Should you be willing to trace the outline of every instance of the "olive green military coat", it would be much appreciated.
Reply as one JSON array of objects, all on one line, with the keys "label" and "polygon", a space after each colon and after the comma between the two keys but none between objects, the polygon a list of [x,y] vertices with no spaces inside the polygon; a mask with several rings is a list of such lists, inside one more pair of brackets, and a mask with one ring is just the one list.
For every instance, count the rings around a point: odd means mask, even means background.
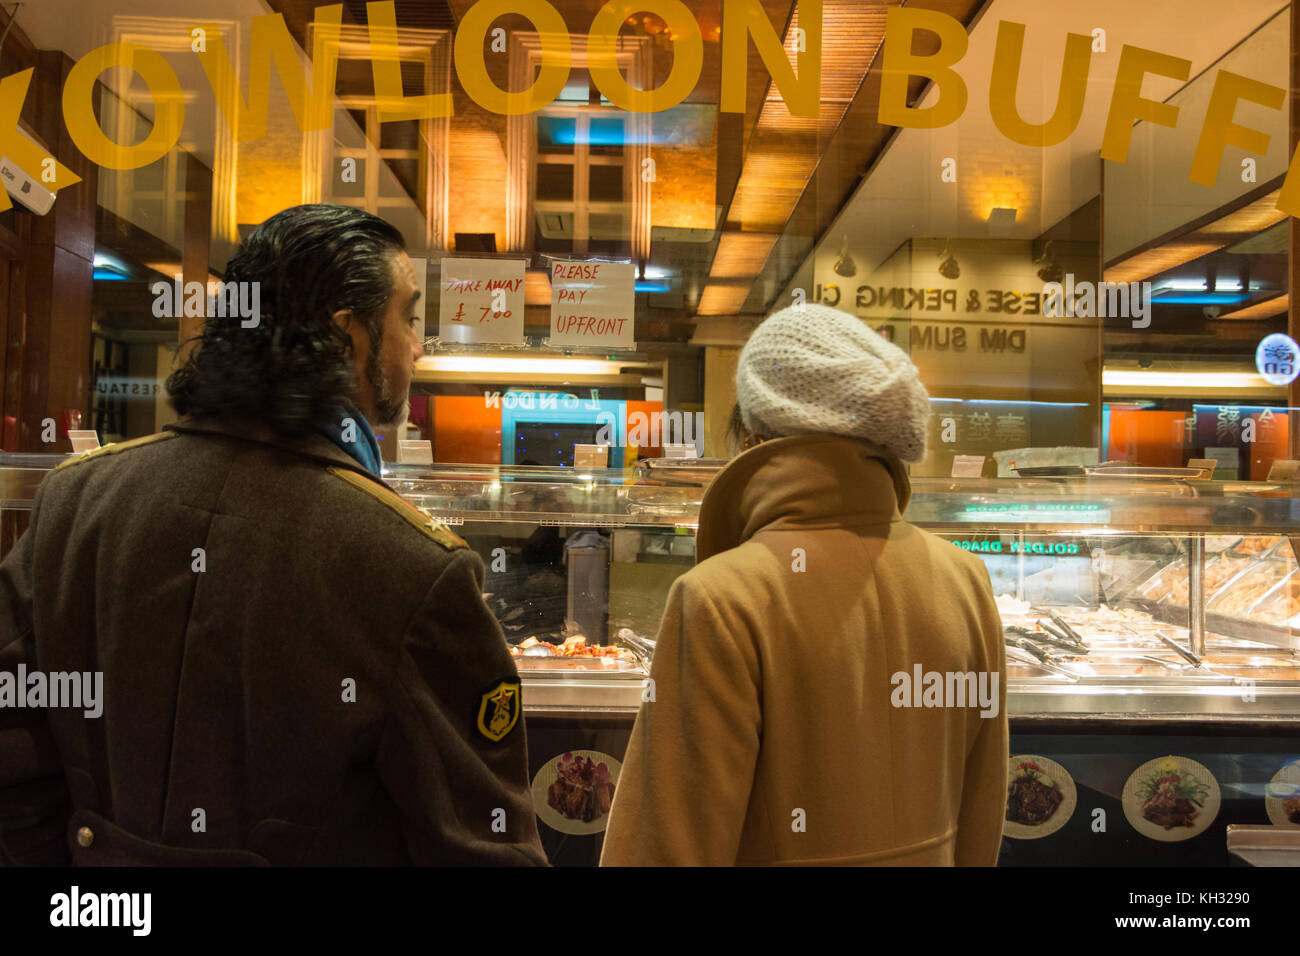
[{"label": "olive green military coat", "polygon": [[0,566],[0,671],[103,673],[102,714],[67,708],[0,708],[0,857],[10,863],[145,864],[544,864],[528,787],[526,746],[518,677],[499,626],[481,600],[482,561],[444,527],[432,524],[324,436],[286,443],[250,427],[188,423],[143,440],[113,445],[65,463],[44,479],[29,528]]}]

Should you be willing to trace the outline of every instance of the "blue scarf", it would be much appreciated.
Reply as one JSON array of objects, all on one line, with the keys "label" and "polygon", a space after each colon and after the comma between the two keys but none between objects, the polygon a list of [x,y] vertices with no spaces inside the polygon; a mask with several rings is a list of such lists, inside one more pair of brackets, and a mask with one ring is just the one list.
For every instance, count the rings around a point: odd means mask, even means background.
[{"label": "blue scarf", "polygon": [[[340,448],[356,460],[365,468],[376,476],[381,476],[382,460],[379,444],[367,420],[355,406],[349,403],[339,408],[337,419],[319,429]],[[344,418],[351,418],[354,424],[354,441],[345,441],[343,436]]]}]

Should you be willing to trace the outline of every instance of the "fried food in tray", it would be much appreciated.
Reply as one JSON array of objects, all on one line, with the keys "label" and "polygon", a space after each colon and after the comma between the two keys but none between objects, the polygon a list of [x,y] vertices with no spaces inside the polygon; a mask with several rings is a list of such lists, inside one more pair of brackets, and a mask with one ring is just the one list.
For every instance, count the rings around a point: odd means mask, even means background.
[{"label": "fried food in tray", "polygon": [[[1023,646],[1029,640],[1008,634],[1006,673],[1008,678],[1056,681],[1127,680],[1153,680],[1161,682],[1223,683],[1237,679],[1300,682],[1300,655],[1270,647],[1215,635],[1206,635],[1207,651],[1199,667],[1181,658],[1152,635],[1130,633],[1106,635],[1085,635],[1089,650],[1087,655],[1071,655],[1046,645],[1035,647],[1036,655]],[[1164,631],[1183,643],[1187,642],[1188,633],[1160,624]]]},{"label": "fried food in tray", "polygon": [[[1253,559],[1226,553],[1207,563],[1204,570],[1203,589],[1206,596],[1211,596],[1235,577],[1249,567]],[[1174,579],[1172,586],[1167,596],[1167,603],[1183,606],[1187,606],[1189,589],[1189,580],[1184,562],[1182,573]]]},{"label": "fried food in tray", "polygon": [[1154,602],[1160,602],[1170,597],[1176,587],[1182,585],[1184,604],[1186,599],[1187,575],[1187,561],[1185,557],[1180,557],[1163,568],[1137,589],[1135,597]]},{"label": "fried food in tray", "polygon": [[1206,608],[1208,612],[1234,617],[1241,617],[1272,588],[1291,572],[1292,568],[1280,561],[1264,561],[1256,564],[1207,602]]},{"label": "fried food in tray", "polygon": [[1269,551],[1282,542],[1283,536],[1272,536],[1250,535],[1243,538],[1230,549],[1230,553],[1241,556],[1257,557]]},{"label": "fried food in tray", "polygon": [[560,644],[538,640],[534,635],[511,647],[510,652],[519,671],[536,670],[587,671],[640,671],[641,667],[635,655],[627,649],[613,645],[589,645],[584,635],[569,636]]},{"label": "fried food in tray", "polygon": [[1282,627],[1291,619],[1300,613],[1300,573],[1293,569],[1287,577],[1259,602],[1249,613],[1249,619]]}]

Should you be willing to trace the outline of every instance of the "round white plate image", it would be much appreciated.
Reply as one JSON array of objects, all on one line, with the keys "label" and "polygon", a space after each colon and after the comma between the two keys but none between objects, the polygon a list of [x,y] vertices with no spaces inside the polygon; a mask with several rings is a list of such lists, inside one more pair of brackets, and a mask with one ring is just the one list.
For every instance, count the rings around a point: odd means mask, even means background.
[{"label": "round white plate image", "polygon": [[1122,791],[1121,802],[1128,822],[1142,835],[1159,842],[1177,842],[1192,838],[1205,831],[1213,822],[1219,812],[1221,798],[1219,785],[1208,768],[1196,761],[1183,756],[1169,755],[1151,760],[1138,767],[1129,777]]},{"label": "round white plate image", "polygon": [[[1008,804],[1003,834],[1009,838],[1029,840],[1045,837],[1059,830],[1073,815],[1077,802],[1077,791],[1072,777],[1059,763],[1038,755],[1014,755],[1009,760],[1007,781],[1008,789]],[[1026,822],[1025,818],[1039,815],[1024,806],[1023,798],[1030,795],[1025,791],[1054,792],[1060,794],[1060,799],[1046,817],[1036,822]]]},{"label": "round white plate image", "polygon": [[[621,769],[620,762],[608,754],[589,750],[574,750],[550,758],[542,765],[532,781],[532,791],[537,817],[546,825],[560,832],[578,835],[588,835],[603,832],[608,820],[608,809],[602,809],[602,800],[606,797],[611,800]],[[552,790],[557,781],[561,785]]]},{"label": "round white plate image", "polygon": [[1300,828],[1300,760],[1296,760],[1284,765],[1273,777],[1265,789],[1265,801],[1266,811],[1271,823],[1276,826],[1290,828]]}]

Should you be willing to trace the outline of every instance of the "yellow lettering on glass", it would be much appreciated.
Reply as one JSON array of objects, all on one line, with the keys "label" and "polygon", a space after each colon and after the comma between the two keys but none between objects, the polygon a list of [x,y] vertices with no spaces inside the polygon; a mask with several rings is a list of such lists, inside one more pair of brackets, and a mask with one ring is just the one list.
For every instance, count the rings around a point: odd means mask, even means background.
[{"label": "yellow lettering on glass", "polygon": [[1180,108],[1171,104],[1143,98],[1140,91],[1146,74],[1154,74],[1182,81],[1187,81],[1192,63],[1188,60],[1137,47],[1123,45],[1100,153],[1101,158],[1117,162],[1126,162],[1131,140],[1134,121],[1144,121],[1172,128],[1176,126]]},{"label": "yellow lettering on glass", "polygon": [[[456,32],[453,49],[455,67],[462,86],[468,95],[483,108],[501,115],[520,115],[536,111],[552,103],[563,89],[570,72],[570,38],[564,20],[552,5],[544,0],[479,0],[466,11]],[[497,86],[487,71],[483,46],[489,28],[495,19],[508,14],[518,14],[529,20],[535,26],[542,50],[540,69],[534,83],[524,91],[506,91]]]},{"label": "yellow lettering on glass", "polygon": [[1225,147],[1229,145],[1261,155],[1266,155],[1271,137],[1262,131],[1236,124],[1233,119],[1237,101],[1242,99],[1276,110],[1281,109],[1286,93],[1284,89],[1221,69],[1216,77],[1193,161],[1189,178],[1193,183],[1214,187]]},{"label": "yellow lettering on glass", "polygon": [[[962,24],[952,16],[936,11],[906,7],[892,7],[888,10],[883,55],[878,120],[882,125],[933,130],[948,125],[960,118],[966,106],[968,94],[964,81],[951,67],[961,60],[968,48],[969,39]],[[914,75],[932,80],[940,94],[938,102],[927,108],[908,107],[907,102],[908,81]],[[915,32],[923,30],[936,34],[939,39],[939,48],[929,56],[917,56],[911,53]]]},{"label": "yellow lettering on glass", "polygon": [[1015,143],[1026,146],[1048,147],[1061,143],[1075,131],[1081,119],[1085,102],[1093,39],[1090,35],[1068,33],[1056,106],[1050,118],[1044,124],[1031,124],[1024,121],[1016,108],[1016,94],[1021,67],[1026,25],[1003,20],[999,25],[989,90],[989,107],[994,124],[1002,134]]},{"label": "yellow lettering on glass", "polygon": [[752,38],[756,49],[776,88],[792,115],[813,117],[819,115],[822,35],[822,0],[799,0],[797,8],[799,28],[805,31],[805,52],[797,53],[798,73],[796,77],[783,45],[759,0],[724,0],[723,7],[720,111],[738,113],[746,112],[748,39]]},{"label": "yellow lettering on glass", "polygon": [[[184,94],[175,72],[160,53],[128,42],[100,46],[78,60],[69,72],[63,89],[62,104],[65,123],[75,145],[90,161],[105,169],[126,170],[139,168],[157,161],[167,154],[179,140],[184,123]],[[95,116],[96,82],[104,71],[121,65],[141,76],[149,87],[154,113],[153,126],[148,136],[140,143],[128,146],[113,141],[105,134]]]},{"label": "yellow lettering on glass", "polygon": [[[30,173],[43,169],[46,162],[53,158],[18,131],[20,116],[34,70],[28,69],[0,79],[0,155],[6,156]],[[51,186],[53,192],[81,181],[71,170],[55,161],[55,181]],[[7,190],[0,186],[0,211],[11,209],[11,201]]]},{"label": "yellow lettering on glass", "polygon": [[249,98],[244,100],[219,28],[215,23],[204,26],[208,36],[207,51],[197,53],[228,127],[239,143],[264,138],[267,134],[269,89],[272,61],[279,76],[299,127],[304,132],[325,129],[333,126],[333,103],[341,25],[342,5],[317,7],[313,24],[312,85],[308,92],[304,65],[281,14],[270,14],[252,18],[250,40]]},{"label": "yellow lettering on glass", "polygon": [[[703,66],[703,41],[696,19],[681,0],[610,0],[597,13],[590,27],[587,46],[589,71],[597,87],[616,107],[630,112],[647,113],[665,111],[683,101],[696,86]],[[637,90],[628,83],[617,65],[617,49],[621,25],[630,14],[643,11],[655,13],[667,23],[667,31],[674,39],[674,60],[668,78],[655,90]]]},{"label": "yellow lettering on glass", "polygon": [[453,115],[454,110],[450,93],[435,94],[431,93],[409,97],[403,91],[400,68],[400,57],[394,3],[390,0],[367,3],[367,18],[374,87],[379,123],[406,120],[414,120]]}]

